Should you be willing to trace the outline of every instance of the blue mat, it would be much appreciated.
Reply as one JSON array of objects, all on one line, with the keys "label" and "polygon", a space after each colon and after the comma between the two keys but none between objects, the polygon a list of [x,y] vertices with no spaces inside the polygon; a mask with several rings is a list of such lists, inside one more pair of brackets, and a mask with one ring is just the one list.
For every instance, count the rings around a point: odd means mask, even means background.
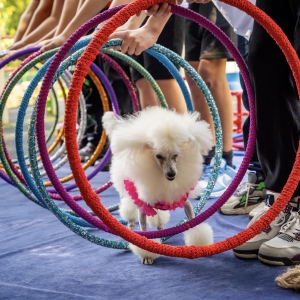
[{"label": "blue mat", "polygon": [[[40,299],[52,300],[69,299],[151,299],[295,299],[299,299],[299,293],[292,290],[286,290],[279,288],[274,280],[277,276],[285,271],[286,267],[276,267],[265,265],[257,260],[241,260],[234,257],[231,251],[209,257],[192,260],[166,257],[162,256],[151,266],[142,265],[137,257],[128,251],[108,249],[93,244],[77,236],[60,223],[51,213],[26,199],[18,190],[0,180],[0,299]],[[215,241],[219,241],[235,234],[245,228],[248,222],[248,216],[225,216],[217,213],[207,221],[214,229]],[[115,190],[111,188],[101,195],[105,207],[119,202]],[[102,172],[92,182],[94,187],[98,186],[109,178],[109,173]],[[172,214],[170,226],[176,224],[184,215],[183,210],[179,209]],[[183,238],[181,234],[167,241],[172,245],[183,245]],[[69,171],[67,166],[59,170],[59,176],[67,175]],[[90,231],[103,237],[112,237],[92,228]],[[240,157],[235,158],[235,163],[239,163]],[[59,203],[59,207],[65,207],[64,203]],[[209,200],[207,205],[211,205],[213,200]],[[119,217],[117,211],[114,216]]]}]

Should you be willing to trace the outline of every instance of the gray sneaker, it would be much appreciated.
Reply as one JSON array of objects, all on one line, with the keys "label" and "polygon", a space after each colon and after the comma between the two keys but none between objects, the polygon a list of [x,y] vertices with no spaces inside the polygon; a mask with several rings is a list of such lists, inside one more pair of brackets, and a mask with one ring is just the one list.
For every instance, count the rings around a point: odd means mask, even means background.
[{"label": "gray sneaker", "polygon": [[248,182],[244,182],[240,184],[234,195],[230,197],[226,203],[220,208],[219,212],[223,214],[230,215],[248,214],[252,210],[267,198],[267,191],[262,178],[255,173],[251,171],[248,175]]},{"label": "gray sneaker", "polygon": [[89,142],[88,142],[86,146],[83,148],[79,150],[79,155],[81,159],[81,162],[86,162],[93,154],[96,148],[96,147],[93,143]]},{"label": "gray sneaker", "polygon": [[262,244],[259,249],[258,256],[259,260],[265,263],[273,265],[293,265],[300,264],[300,217],[298,212],[293,211],[290,217],[286,223],[282,226],[277,236]]},{"label": "gray sneaker", "polygon": [[[291,215],[293,207],[289,204],[287,204],[283,211],[281,211],[279,215],[260,233],[248,241],[232,250],[234,255],[240,258],[250,259],[258,257],[259,250],[262,244],[274,238],[280,232],[281,226],[287,222]],[[252,224],[268,211],[271,205],[274,201],[274,196],[269,194],[269,200],[271,201],[266,200],[266,206],[252,218],[248,225],[248,228]]]}]

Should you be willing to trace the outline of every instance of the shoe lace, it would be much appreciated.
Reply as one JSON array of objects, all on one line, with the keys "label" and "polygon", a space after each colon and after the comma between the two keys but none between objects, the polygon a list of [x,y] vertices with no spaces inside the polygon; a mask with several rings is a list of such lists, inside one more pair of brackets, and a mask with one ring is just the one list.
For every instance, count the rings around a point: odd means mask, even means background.
[{"label": "shoe lace", "polygon": [[[285,214],[282,210],[277,217],[276,217],[274,221],[272,221],[272,226],[284,226],[284,225],[286,222],[286,212]],[[268,206],[265,206],[261,211],[257,212],[251,220],[248,225],[248,228],[251,225],[267,212],[269,208]]]},{"label": "shoe lace", "polygon": [[249,193],[250,195],[250,189],[252,184],[248,182],[243,182],[241,183],[240,183],[235,193],[235,196],[240,197],[244,195],[246,195],[245,207],[247,207],[248,203]]},{"label": "shoe lace", "polygon": [[250,189],[252,185],[251,183],[247,182],[244,182],[240,183],[237,189],[235,194],[239,196],[245,194],[246,191],[248,197],[250,190]]},{"label": "shoe lace", "polygon": [[293,234],[294,235],[298,233],[299,235],[300,229],[300,218],[298,212],[292,212],[288,220],[285,224],[283,224],[281,228],[280,233],[289,233],[289,235]]}]

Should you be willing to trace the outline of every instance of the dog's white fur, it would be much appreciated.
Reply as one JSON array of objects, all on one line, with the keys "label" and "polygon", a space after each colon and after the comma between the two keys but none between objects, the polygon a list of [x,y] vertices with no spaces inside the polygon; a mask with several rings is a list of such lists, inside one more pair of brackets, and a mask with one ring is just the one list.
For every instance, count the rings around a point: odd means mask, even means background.
[{"label": "dog's white fur", "polygon": [[[140,248],[130,243],[129,245],[129,249],[136,255],[139,256],[140,259],[143,264],[152,264],[154,260],[158,258],[159,256],[159,254],[153,253],[146,250]],[[154,239],[152,240],[158,243],[161,243],[161,240],[159,239]]]},{"label": "dog's white fur", "polygon": [[[120,216],[131,223],[130,228],[132,229],[139,213],[138,209],[126,191],[124,185],[124,179],[128,179],[134,182],[140,199],[146,203],[153,205],[159,200],[171,204],[194,188],[202,174],[203,157],[212,147],[212,136],[209,126],[206,122],[199,120],[199,113],[189,113],[181,114],[159,107],[153,107],[140,111],[138,115],[125,118],[115,117],[113,112],[106,112],[103,117],[103,125],[110,140],[112,159],[110,170],[112,183],[121,196]],[[169,212],[157,210],[158,214],[153,218],[147,216],[147,221],[153,226],[161,228],[169,219]],[[191,192],[199,195],[198,186],[197,191]]]},{"label": "dog's white fur", "polygon": [[191,228],[188,230],[184,232],[184,238],[185,244],[189,246],[194,245],[203,245],[212,244],[213,242],[213,231],[210,225],[206,223],[202,223],[193,228]]}]

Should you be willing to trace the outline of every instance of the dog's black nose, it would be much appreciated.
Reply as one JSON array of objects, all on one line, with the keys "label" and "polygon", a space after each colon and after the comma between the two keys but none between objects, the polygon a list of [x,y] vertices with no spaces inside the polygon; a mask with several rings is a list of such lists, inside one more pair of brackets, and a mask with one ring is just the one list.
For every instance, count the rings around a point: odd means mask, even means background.
[{"label": "dog's black nose", "polygon": [[176,173],[174,172],[169,172],[168,171],[167,176],[173,178],[171,177],[175,177]]},{"label": "dog's black nose", "polygon": [[166,175],[167,179],[171,181],[174,180],[176,173],[174,172],[169,172],[166,174],[167,176]]}]

